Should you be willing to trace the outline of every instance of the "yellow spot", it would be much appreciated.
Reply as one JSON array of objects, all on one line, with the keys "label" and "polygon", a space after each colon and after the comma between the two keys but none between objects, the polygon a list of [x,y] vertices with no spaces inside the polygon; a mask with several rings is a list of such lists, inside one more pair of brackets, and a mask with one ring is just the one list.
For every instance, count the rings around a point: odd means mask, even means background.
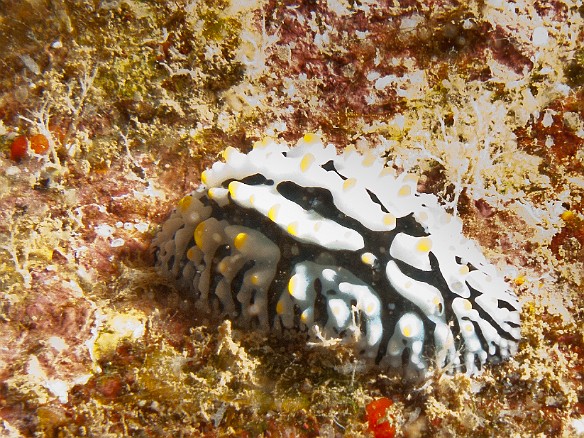
[{"label": "yellow spot", "polygon": [[321,229],[322,225],[322,221],[317,221],[315,222],[313,227],[314,231],[318,232]]},{"label": "yellow spot", "polygon": [[305,311],[301,313],[300,318],[301,322],[303,323],[307,323],[308,319],[308,311],[305,310]]},{"label": "yellow spot", "polygon": [[249,203],[253,206],[255,202],[255,195],[252,194],[249,199]]},{"label": "yellow spot", "polygon": [[318,141],[318,135],[317,135],[313,133],[306,133],[303,137],[303,141],[307,143],[313,143]]},{"label": "yellow spot", "polygon": [[184,197],[178,202],[178,208],[181,213],[183,213],[187,211],[192,203],[192,196],[188,195]]},{"label": "yellow spot", "polygon": [[278,301],[277,305],[276,306],[276,311],[278,315],[281,315],[284,311],[284,303],[282,301]]},{"label": "yellow spot", "polygon": [[388,213],[383,216],[383,224],[389,227],[395,227],[396,223],[396,217],[393,215]]},{"label": "yellow spot", "polygon": [[237,181],[232,181],[228,186],[229,193],[232,199],[237,199],[237,191],[241,183],[240,183]]},{"label": "yellow spot", "polygon": [[571,220],[575,217],[575,213],[574,212],[570,210],[566,210],[559,216],[566,222]]},{"label": "yellow spot", "polygon": [[525,283],[526,279],[526,277],[524,276],[517,276],[514,281],[516,285],[520,286],[521,285]]},{"label": "yellow spot", "polygon": [[392,177],[395,173],[394,170],[390,167],[384,167],[379,174],[379,177],[383,177],[388,175],[392,175]]},{"label": "yellow spot", "polygon": [[214,188],[210,188],[207,193],[207,194],[210,199],[214,199],[215,193],[215,192]]},{"label": "yellow spot", "polygon": [[468,332],[473,332],[474,330],[474,326],[470,323],[469,323],[465,325],[465,330]]},{"label": "yellow spot", "polygon": [[274,204],[276,205],[272,206],[268,212],[268,218],[274,222],[276,222],[277,215],[279,210],[280,206],[279,204]]},{"label": "yellow spot", "polygon": [[205,222],[200,222],[195,229],[194,233],[194,237],[196,245],[200,248],[203,248],[203,239],[204,235],[206,232],[206,226]]},{"label": "yellow spot", "polygon": [[440,219],[442,223],[446,224],[450,223],[452,219],[452,215],[448,214],[450,213],[445,213]]},{"label": "yellow spot", "polygon": [[408,325],[409,326],[404,326],[402,329],[402,333],[404,337],[408,338],[412,335],[412,331],[410,326]]},{"label": "yellow spot", "polygon": [[375,308],[375,304],[374,303],[370,303],[366,306],[365,311],[368,315],[370,315],[374,312]]},{"label": "yellow spot", "polygon": [[376,258],[375,257],[372,253],[366,252],[361,255],[361,261],[365,264],[370,266],[374,264]]},{"label": "yellow spot", "polygon": [[373,165],[376,159],[375,155],[371,153],[367,153],[364,158],[362,162],[362,165],[365,167],[369,167]]},{"label": "yellow spot", "polygon": [[469,267],[466,265],[461,265],[459,269],[459,273],[462,275],[465,275],[469,273],[470,271]]},{"label": "yellow spot", "polygon": [[417,245],[416,244],[416,249],[421,252],[428,252],[431,250],[432,246],[432,242],[430,238],[424,237],[419,239]]},{"label": "yellow spot", "polygon": [[354,178],[347,178],[343,183],[343,190],[347,191],[348,190],[352,188],[356,185],[356,179]]},{"label": "yellow spot", "polygon": [[310,167],[314,161],[315,159],[314,155],[310,153],[306,153],[301,160],[300,164],[300,168],[302,172],[306,172]]},{"label": "yellow spot", "polygon": [[208,171],[206,170],[202,172],[201,176],[201,180],[203,184],[208,185]]},{"label": "yellow spot", "polygon": [[234,245],[236,249],[241,250],[242,248],[245,244],[248,238],[248,234],[243,232],[237,234],[234,240]]},{"label": "yellow spot", "polygon": [[270,140],[268,137],[266,137],[258,141],[256,141],[253,145],[253,147],[254,149],[259,148],[264,148],[269,144]]},{"label": "yellow spot", "polygon": [[196,260],[195,259],[195,248],[197,247],[190,247],[186,254],[188,259],[192,261]]},{"label": "yellow spot", "polygon": [[355,146],[351,144],[352,145],[347,146],[343,151],[344,156],[347,157],[355,152],[356,152],[356,150]]},{"label": "yellow spot", "polygon": [[229,159],[233,157],[233,155],[236,151],[234,147],[229,146],[221,154],[223,158],[226,162],[230,160]]},{"label": "yellow spot", "polygon": [[259,278],[258,274],[254,274],[250,276],[250,280],[251,284],[257,286],[260,282],[260,276]]},{"label": "yellow spot", "polygon": [[412,182],[413,184],[417,184],[419,178],[418,175],[412,174],[408,174],[404,176],[403,181],[406,182]]},{"label": "yellow spot", "polygon": [[411,187],[408,185],[404,185],[399,189],[398,194],[400,196],[407,196],[411,195]]},{"label": "yellow spot", "polygon": [[288,284],[288,291],[290,295],[294,296],[295,290],[296,290],[298,285],[297,284],[298,281],[296,275],[295,275],[291,277]]},{"label": "yellow spot", "polygon": [[434,296],[433,303],[433,304],[437,306],[439,303],[440,305],[440,299],[436,296],[435,298]]},{"label": "yellow spot", "polygon": [[227,271],[228,265],[223,259],[217,266],[217,269],[219,273],[223,274]]},{"label": "yellow spot", "polygon": [[340,309],[338,305],[334,305],[331,309],[332,312],[334,316],[338,316],[340,312]]},{"label": "yellow spot", "polygon": [[464,310],[468,311],[472,310],[472,305],[470,301],[465,299],[463,303],[464,309]]},{"label": "yellow spot", "polygon": [[298,222],[295,221],[295,222],[290,223],[287,228],[288,233],[293,236],[297,236],[298,232]]}]

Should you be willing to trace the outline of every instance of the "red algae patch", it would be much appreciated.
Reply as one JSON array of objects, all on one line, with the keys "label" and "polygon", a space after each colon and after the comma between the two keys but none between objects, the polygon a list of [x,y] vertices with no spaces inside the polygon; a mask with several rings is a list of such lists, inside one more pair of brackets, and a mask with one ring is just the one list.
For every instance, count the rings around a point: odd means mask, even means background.
[{"label": "red algae patch", "polygon": [[391,418],[388,418],[388,410],[393,404],[392,400],[385,397],[376,399],[367,404],[365,409],[368,425],[368,430],[372,433],[375,438],[393,438],[396,434],[396,429],[391,423]]}]

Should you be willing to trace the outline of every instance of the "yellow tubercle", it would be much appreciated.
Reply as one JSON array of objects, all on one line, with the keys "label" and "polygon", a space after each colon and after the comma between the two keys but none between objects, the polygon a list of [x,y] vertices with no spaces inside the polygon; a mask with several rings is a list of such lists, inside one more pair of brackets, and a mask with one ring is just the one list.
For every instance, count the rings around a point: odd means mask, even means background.
[{"label": "yellow tubercle", "polygon": [[275,204],[269,209],[268,214],[268,218],[274,222],[276,222],[277,217],[280,206],[279,204]]},{"label": "yellow tubercle", "polygon": [[300,165],[300,169],[302,172],[306,172],[310,167],[314,161],[315,159],[314,155],[310,153],[306,153],[301,160]]},{"label": "yellow tubercle", "polygon": [[276,306],[276,311],[278,315],[281,315],[284,311],[284,305],[282,301],[278,301],[277,305]]},{"label": "yellow tubercle", "polygon": [[297,288],[297,283],[298,281],[296,275],[295,275],[291,277],[288,283],[288,291],[291,296],[294,296],[294,294]]},{"label": "yellow tubercle", "polygon": [[419,180],[419,176],[415,174],[408,173],[408,174],[404,176],[403,181],[413,183],[414,185],[417,184],[418,180]]},{"label": "yellow tubercle", "polygon": [[379,176],[380,178],[386,176],[390,175],[393,176],[395,175],[395,172],[393,168],[389,167],[385,167],[380,171]]},{"label": "yellow tubercle", "polygon": [[264,137],[264,138],[255,142],[254,141],[253,147],[254,149],[258,149],[265,148],[270,142],[270,138],[268,137]]},{"label": "yellow tubercle", "polygon": [[237,234],[234,240],[234,245],[236,249],[241,250],[244,246],[248,238],[248,234],[243,232]]},{"label": "yellow tubercle", "polygon": [[236,154],[240,153],[236,148],[229,146],[221,153],[221,154],[225,162],[229,163],[229,161],[233,159]]},{"label": "yellow tubercle", "polygon": [[383,224],[389,227],[394,228],[396,224],[396,217],[393,215],[389,213],[388,213],[383,216]]},{"label": "yellow tubercle", "polygon": [[308,321],[308,312],[306,309],[305,311],[301,313],[300,317],[300,321],[303,323],[307,323]]},{"label": "yellow tubercle", "polygon": [[318,142],[319,138],[319,137],[317,134],[313,133],[306,133],[303,137],[303,141],[307,143],[314,143]]},{"label": "yellow tubercle", "polygon": [[453,216],[452,215],[448,213],[445,213],[441,216],[440,221],[445,224],[449,224],[452,220]]},{"label": "yellow tubercle", "polygon": [[410,326],[409,325],[402,327],[402,335],[407,338],[408,338],[412,335],[412,331]]},{"label": "yellow tubercle", "polygon": [[254,274],[250,276],[250,281],[252,285],[257,286],[260,282],[260,277],[256,274]]},{"label": "yellow tubercle", "polygon": [[369,153],[366,153],[362,162],[362,166],[365,167],[370,167],[375,163],[376,157],[373,153],[367,152]]},{"label": "yellow tubercle", "polygon": [[192,199],[193,199],[191,195],[188,195],[184,197],[178,202],[178,208],[181,213],[183,213],[187,211],[192,203]]},{"label": "yellow tubercle", "polygon": [[432,242],[430,238],[424,237],[419,239],[417,245],[416,244],[416,249],[421,252],[428,252],[431,250],[432,246]]},{"label": "yellow tubercle", "polygon": [[356,148],[353,144],[349,144],[343,151],[343,155],[346,157],[350,157],[349,156],[356,152]]},{"label": "yellow tubercle", "polygon": [[469,267],[466,265],[461,265],[459,269],[459,273],[462,275],[465,275],[469,273],[470,271]]},{"label": "yellow tubercle", "polygon": [[206,231],[206,226],[205,222],[200,222],[195,229],[194,233],[194,237],[196,245],[200,248],[203,248],[203,237]]},{"label": "yellow tubercle", "polygon": [[356,178],[347,178],[343,183],[343,190],[347,191],[355,186],[357,181]]},{"label": "yellow tubercle", "polygon": [[376,258],[372,253],[368,252],[361,254],[361,261],[365,264],[371,266],[373,265],[376,259]]},{"label": "yellow tubercle", "polygon": [[191,261],[194,261],[195,259],[195,248],[197,247],[190,247],[186,254],[188,259]]},{"label": "yellow tubercle", "polygon": [[240,184],[242,184],[237,181],[231,181],[233,182],[229,183],[228,188],[229,193],[232,199],[237,199],[237,190]]},{"label": "yellow tubercle", "polygon": [[201,181],[204,185],[208,185],[208,170],[206,170],[202,172],[201,177]]},{"label": "yellow tubercle", "polygon": [[403,197],[411,195],[412,191],[410,186],[409,185],[405,185],[401,187],[398,192],[398,195]]},{"label": "yellow tubercle", "polygon": [[295,222],[290,223],[287,228],[287,232],[291,235],[293,236],[297,236],[298,232],[298,222],[295,221]]}]

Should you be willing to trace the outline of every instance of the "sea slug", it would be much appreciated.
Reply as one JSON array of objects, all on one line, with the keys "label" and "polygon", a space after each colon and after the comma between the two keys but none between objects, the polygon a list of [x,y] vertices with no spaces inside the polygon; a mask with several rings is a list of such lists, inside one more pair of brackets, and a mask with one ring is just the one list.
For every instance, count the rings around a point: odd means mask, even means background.
[{"label": "sea slug", "polygon": [[347,149],[341,156],[332,145],[325,146],[317,135],[307,134],[293,147],[272,139],[257,142],[247,155],[229,146],[223,154],[224,162],[218,162],[202,174],[202,186],[182,199],[153,241],[158,269],[188,293],[202,312],[231,320],[241,327],[278,333],[290,330],[306,333],[310,337],[338,338],[354,345],[361,356],[387,369],[393,369],[407,376],[425,376],[433,366],[450,372],[461,371],[474,375],[487,362],[498,362],[515,354],[520,338],[519,301],[493,265],[488,263],[476,244],[462,235],[462,222],[446,212],[433,194],[417,193],[417,178],[404,172],[397,177],[381,158]]}]

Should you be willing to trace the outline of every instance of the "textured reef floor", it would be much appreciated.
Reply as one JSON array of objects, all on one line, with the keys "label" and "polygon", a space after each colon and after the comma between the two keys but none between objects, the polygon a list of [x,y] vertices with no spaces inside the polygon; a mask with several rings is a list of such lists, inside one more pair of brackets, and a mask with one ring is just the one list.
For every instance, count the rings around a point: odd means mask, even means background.
[{"label": "textured reef floor", "polygon": [[[0,11],[0,284],[0,436],[409,436],[584,436],[584,6],[581,1],[513,2],[490,0],[465,3],[413,1],[191,2],[8,0]],[[229,145],[248,152],[253,142],[267,135],[292,140],[314,131],[341,149],[350,146],[385,156],[396,170],[420,173],[419,190],[436,194],[451,212],[462,218],[466,235],[478,241],[489,259],[503,270],[523,304],[520,352],[509,362],[487,367],[479,377],[435,375],[420,385],[365,368],[349,349],[336,345],[306,346],[302,339],[273,339],[208,320],[154,272],[149,247],[152,236],[178,199],[198,185],[200,173]]]}]

